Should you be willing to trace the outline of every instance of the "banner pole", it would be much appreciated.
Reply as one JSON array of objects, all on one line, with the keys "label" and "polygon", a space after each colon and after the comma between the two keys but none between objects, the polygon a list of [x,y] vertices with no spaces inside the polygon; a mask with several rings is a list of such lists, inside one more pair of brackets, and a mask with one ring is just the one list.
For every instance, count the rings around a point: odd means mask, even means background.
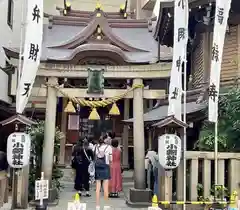
[{"label": "banner pole", "polygon": [[[215,171],[214,182],[215,187],[218,183],[218,121],[216,121],[215,124],[215,130],[214,134],[215,132],[214,141],[214,167]],[[214,197],[216,200],[216,193],[217,193],[216,189],[214,189]]]},{"label": "banner pole", "polygon": [[[183,210],[187,209],[186,208],[185,201],[186,203],[186,159],[187,145],[186,147],[187,141],[187,129],[185,125],[183,129],[183,134],[184,132],[183,141],[183,200],[184,198]],[[183,104],[183,122],[186,123],[187,123],[186,116],[186,108],[187,90],[187,61],[185,57],[184,66],[184,80],[183,97],[184,95]]]},{"label": "banner pole", "polygon": [[21,21],[20,36],[20,45],[19,56],[18,71],[18,79],[17,86],[19,82],[21,77],[22,69],[22,56],[23,52],[22,54],[23,48],[23,34],[25,23],[24,21],[25,7],[26,0],[23,0],[22,2],[22,6],[21,10],[22,8]]},{"label": "banner pole", "polygon": [[24,21],[25,9],[26,8],[25,4],[27,3],[26,0],[22,0],[22,4],[21,8],[22,10],[21,15],[21,19],[20,36],[20,41],[19,58],[18,65],[17,76],[16,93],[16,110],[17,112],[18,96],[19,98],[18,90],[21,77],[22,71],[22,63],[23,47],[23,35],[25,27],[26,22]]}]

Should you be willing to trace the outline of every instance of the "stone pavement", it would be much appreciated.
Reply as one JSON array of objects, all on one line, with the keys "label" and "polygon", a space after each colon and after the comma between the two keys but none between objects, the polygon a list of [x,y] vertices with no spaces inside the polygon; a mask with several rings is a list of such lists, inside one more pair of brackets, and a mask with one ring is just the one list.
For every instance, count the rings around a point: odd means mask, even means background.
[{"label": "stone pavement", "polygon": [[[64,169],[64,176],[62,182],[64,186],[64,188],[60,195],[60,197],[58,205],[54,207],[49,207],[49,210],[67,210],[67,203],[73,201],[73,198],[76,192],[73,189],[73,180],[72,176],[71,171],[70,169]],[[110,198],[109,201],[109,206],[111,206],[111,209],[120,210],[129,210],[134,209],[129,207],[128,207],[125,202],[125,197],[126,195],[127,197],[129,188],[133,187],[133,183],[132,178],[133,174],[131,171],[128,171],[124,172],[123,192],[121,193],[119,198]],[[91,192],[92,197],[86,197],[82,196],[80,200],[81,202],[86,203],[87,203],[87,210],[94,210],[96,209],[95,198],[94,186],[93,185]],[[2,210],[10,210],[10,203],[4,205],[1,209]],[[104,205],[104,203],[103,196],[102,195],[101,203],[102,209]],[[137,208],[140,209],[145,210],[148,208]]]}]

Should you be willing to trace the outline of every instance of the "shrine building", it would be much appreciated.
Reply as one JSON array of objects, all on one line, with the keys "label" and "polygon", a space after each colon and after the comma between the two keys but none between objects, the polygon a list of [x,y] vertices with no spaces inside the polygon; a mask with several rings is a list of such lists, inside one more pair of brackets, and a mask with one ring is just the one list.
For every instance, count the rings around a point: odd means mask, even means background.
[{"label": "shrine building", "polygon": [[[187,159],[191,162],[188,170],[191,171],[189,186],[187,190],[187,196],[189,200],[198,200],[198,194],[197,186],[199,182],[203,183],[204,199],[210,195],[210,191],[213,181],[214,172],[210,163],[213,159],[213,155],[211,158],[206,158],[208,152],[201,151],[194,156],[190,156],[193,154],[194,145],[199,138],[200,130],[207,115],[201,111],[207,107],[208,91],[210,75],[210,69],[212,54],[212,47],[215,7],[215,0],[191,0],[189,3],[189,39],[187,49],[187,79],[188,83],[187,92],[187,102],[186,106],[187,116]],[[239,74],[240,68],[239,64],[240,48],[240,20],[239,16],[240,12],[239,1],[232,0],[225,39],[222,61],[220,86],[226,88],[239,85]],[[160,46],[164,46],[173,47],[174,25],[174,2],[169,2],[165,1],[160,3],[159,18],[156,25],[155,37],[159,40]],[[229,155],[218,161],[218,184],[222,185],[228,188],[231,192],[237,188],[239,192],[238,178],[234,175],[239,169],[238,163],[232,163],[236,160],[231,159],[230,154],[226,153],[221,153]],[[145,124],[150,128],[153,126],[158,127],[166,118],[168,100],[160,100],[157,106],[152,110],[144,114],[144,118]],[[182,162],[175,173],[177,181],[172,183],[173,191],[171,192],[176,192],[177,200],[183,199],[183,173]],[[151,132],[149,142],[156,136],[156,131]],[[129,119],[124,122],[131,124],[134,119]],[[204,159],[204,164],[200,162]],[[227,178],[226,171],[229,173]],[[237,152],[232,154],[236,156]]]},{"label": "shrine building", "polygon": [[[64,8],[57,8],[60,15],[44,14],[49,23],[44,24],[43,43],[41,62],[25,115],[35,118],[45,120],[45,137],[46,141],[43,150],[43,163],[44,173],[47,178],[51,178],[51,164],[47,162],[51,158],[55,127],[59,126],[65,135],[60,144],[60,153],[59,162],[63,165],[70,165],[72,148],[80,137],[86,136],[96,141],[103,132],[114,132],[123,149],[123,164],[127,168],[134,163],[136,189],[145,190],[145,176],[144,172],[145,142],[143,114],[154,105],[157,101],[166,97],[171,66],[172,48],[160,47],[154,36],[154,23],[157,18],[147,19],[135,19],[134,14],[128,13],[125,6],[116,12],[104,12],[100,5],[96,5],[96,10],[92,12],[75,10],[68,5]],[[12,63],[17,62],[19,55],[19,48],[13,47],[4,48],[7,57],[11,58]],[[17,71],[14,72],[11,82],[11,95],[16,96]],[[133,128],[122,121],[134,116]]]}]

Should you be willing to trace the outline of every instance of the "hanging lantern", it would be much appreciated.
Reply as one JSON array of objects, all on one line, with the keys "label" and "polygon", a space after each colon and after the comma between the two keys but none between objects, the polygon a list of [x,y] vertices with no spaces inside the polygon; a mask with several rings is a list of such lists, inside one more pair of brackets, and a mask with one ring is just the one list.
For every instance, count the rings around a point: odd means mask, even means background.
[{"label": "hanging lantern", "polygon": [[118,107],[116,103],[113,103],[112,107],[109,112],[109,115],[117,115],[115,116],[120,115],[120,112]]},{"label": "hanging lantern", "polygon": [[69,101],[67,105],[64,110],[64,112],[71,113],[76,113],[76,110],[72,103],[72,101]]},{"label": "hanging lantern", "polygon": [[90,114],[88,119],[91,120],[100,120],[100,117],[98,113],[96,108],[93,108]]}]

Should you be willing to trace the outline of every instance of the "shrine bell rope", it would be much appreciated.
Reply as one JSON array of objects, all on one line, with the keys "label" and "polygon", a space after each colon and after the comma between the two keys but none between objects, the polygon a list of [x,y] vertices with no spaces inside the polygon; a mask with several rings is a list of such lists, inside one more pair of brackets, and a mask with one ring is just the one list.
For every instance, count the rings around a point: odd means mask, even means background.
[{"label": "shrine bell rope", "polygon": [[71,96],[64,91],[60,86],[56,85],[47,84],[47,86],[53,87],[54,88],[59,91],[62,95],[66,97],[73,102],[73,103],[78,104],[82,106],[87,106],[92,108],[103,107],[110,105],[125,97],[127,94],[135,89],[140,88],[144,88],[144,85],[140,84],[134,84],[130,89],[126,90],[126,92],[120,95],[116,96],[112,98],[106,99],[100,100],[102,101],[87,100],[78,98]]}]

